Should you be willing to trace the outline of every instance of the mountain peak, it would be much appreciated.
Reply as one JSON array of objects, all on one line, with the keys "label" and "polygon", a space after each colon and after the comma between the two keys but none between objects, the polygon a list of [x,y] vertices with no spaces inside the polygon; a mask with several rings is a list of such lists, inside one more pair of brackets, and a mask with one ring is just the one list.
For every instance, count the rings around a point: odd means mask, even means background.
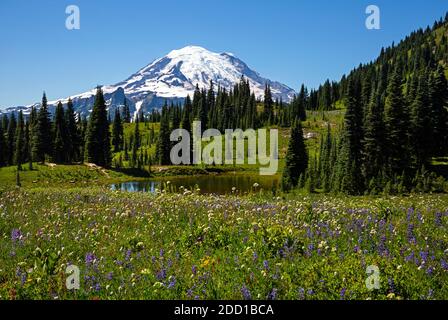
[{"label": "mountain peak", "polygon": [[[172,51],[143,68],[125,80],[114,85],[104,86],[103,91],[110,110],[120,106],[126,100],[131,110],[149,112],[154,108],[160,108],[166,101],[181,102],[188,95],[192,96],[197,85],[201,88],[208,88],[211,81],[217,86],[230,90],[243,76],[247,79],[252,90],[257,98],[262,99],[266,83],[270,83],[273,99],[282,98],[284,102],[289,102],[295,94],[294,90],[278,82],[272,81],[261,76],[244,62],[231,53],[216,53],[195,45],[191,45]],[[76,111],[84,115],[88,115],[92,107],[96,90],[94,89],[72,97]],[[60,99],[48,103],[55,106],[59,100],[63,103],[67,103],[67,99]]]}]

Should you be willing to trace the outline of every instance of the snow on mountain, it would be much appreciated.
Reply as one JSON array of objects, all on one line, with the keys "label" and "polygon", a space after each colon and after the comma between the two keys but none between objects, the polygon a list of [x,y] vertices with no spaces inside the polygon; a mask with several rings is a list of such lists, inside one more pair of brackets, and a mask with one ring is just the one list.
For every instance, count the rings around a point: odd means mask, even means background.
[{"label": "snow on mountain", "polygon": [[[188,46],[181,49],[172,51],[167,55],[158,59],[123,81],[113,85],[102,87],[111,114],[118,107],[122,106],[125,98],[132,112],[149,112],[155,108],[160,108],[167,101],[182,102],[187,95],[192,96],[196,85],[202,88],[208,88],[211,82],[229,90],[243,76],[249,81],[251,88],[257,98],[263,98],[265,83],[270,84],[272,93],[274,98],[282,98],[284,102],[289,102],[295,94],[294,90],[280,83],[262,77],[256,72],[248,67],[247,64],[230,53],[215,53],[198,46]],[[94,102],[95,88],[87,92],[71,97],[76,111],[83,115],[88,116]],[[49,102],[50,112],[59,101],[65,104],[68,98]],[[4,112],[20,111],[16,108],[8,108]],[[21,107],[26,113],[31,106]]]}]

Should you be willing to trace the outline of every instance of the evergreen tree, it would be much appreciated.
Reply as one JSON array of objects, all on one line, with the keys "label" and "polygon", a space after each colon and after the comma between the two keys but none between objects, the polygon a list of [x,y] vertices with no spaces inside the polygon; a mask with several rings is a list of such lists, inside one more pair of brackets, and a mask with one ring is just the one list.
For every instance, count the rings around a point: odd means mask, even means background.
[{"label": "evergreen tree", "polygon": [[130,109],[127,102],[127,100],[125,97],[123,104],[123,120],[125,123],[129,123],[131,122],[131,118]]},{"label": "evergreen tree", "polygon": [[67,108],[65,112],[65,119],[67,130],[67,137],[66,141],[67,151],[67,162],[75,162],[80,160],[80,155],[81,151],[80,150],[83,145],[81,139],[81,134],[78,127],[77,118],[74,109],[73,103],[71,99],[69,99],[67,104]]},{"label": "evergreen tree", "polygon": [[161,119],[159,135],[156,151],[156,157],[160,165],[171,165],[170,156],[171,143],[170,139],[169,120],[168,111],[165,105],[162,110],[162,114]]},{"label": "evergreen tree", "polygon": [[68,159],[68,148],[67,143],[68,133],[65,120],[64,111],[63,107],[61,102],[58,102],[55,112],[55,115],[53,127],[54,136],[53,147],[53,161],[56,163],[66,163]]},{"label": "evergreen tree", "polygon": [[31,151],[31,143],[30,128],[31,126],[30,121],[28,121],[25,126],[25,137],[24,156],[24,162],[27,161],[28,161],[29,165],[29,169],[30,171],[33,170],[33,161]]},{"label": "evergreen tree", "polygon": [[88,162],[108,168],[111,164],[111,152],[109,127],[105,102],[102,89],[98,87],[92,112],[89,121],[86,137],[86,154]]},{"label": "evergreen tree", "polygon": [[440,64],[432,78],[430,89],[431,103],[431,117],[433,125],[434,149],[433,154],[437,156],[443,156],[448,154],[448,84],[445,76],[444,69]]},{"label": "evergreen tree", "polygon": [[408,134],[407,127],[409,124],[406,114],[407,114],[402,93],[402,87],[401,72],[395,70],[389,82],[387,89],[387,95],[385,107],[385,113],[386,139],[387,151],[386,155],[388,160],[388,164],[391,175],[401,174],[408,166],[408,162],[409,154],[407,149],[408,143]]},{"label": "evergreen tree", "polygon": [[286,160],[285,167],[283,172],[282,181],[282,188],[287,191],[297,186],[301,175],[304,175],[308,167],[308,155],[303,136],[303,132],[302,127],[300,121],[296,120],[291,130],[291,135],[286,156]]},{"label": "evergreen tree", "polygon": [[412,128],[411,136],[412,146],[412,154],[415,160],[415,166],[417,169],[428,164],[429,159],[433,150],[432,144],[433,140],[432,133],[433,131],[431,117],[431,107],[429,103],[427,95],[428,91],[428,81],[425,73],[422,73],[419,78],[418,86],[415,97],[410,107]]},{"label": "evergreen tree", "polygon": [[8,152],[7,148],[4,131],[3,128],[3,123],[0,123],[0,167],[6,166],[7,162],[7,156],[8,158],[7,150]]},{"label": "evergreen tree", "polygon": [[139,149],[141,144],[141,140],[139,126],[139,120],[137,116],[135,123],[133,136],[132,155],[131,159],[132,161],[132,166],[135,167],[138,162],[137,153]]},{"label": "evergreen tree", "polygon": [[13,165],[14,163],[15,146],[16,138],[15,136],[16,132],[17,122],[14,113],[12,113],[9,119],[8,127],[7,132],[7,148],[8,150],[7,155],[8,155],[7,159],[8,165]]},{"label": "evergreen tree", "polygon": [[51,125],[50,116],[47,107],[47,98],[44,92],[42,100],[42,103],[38,113],[35,125],[33,127],[33,145],[32,149],[33,159],[44,164],[46,156],[52,156],[52,142]]},{"label": "evergreen tree", "polygon": [[273,103],[271,90],[269,84],[265,84],[264,101],[264,109],[263,118],[265,123],[269,125],[270,125],[273,119]]},{"label": "evergreen tree", "polygon": [[379,92],[372,91],[371,97],[367,109],[366,120],[364,128],[363,151],[363,171],[366,183],[370,183],[371,179],[378,179],[379,176],[384,166],[384,148],[386,147],[385,142],[385,132],[383,116],[383,107],[381,104],[381,100]]},{"label": "evergreen tree", "polygon": [[363,134],[362,125],[363,114],[362,113],[362,109],[356,96],[355,87],[353,82],[349,80],[347,87],[346,101],[347,109],[345,116],[344,129],[343,135],[344,135],[342,148],[341,151],[341,158],[343,163],[340,169],[341,187],[340,191],[354,195],[363,193],[363,180],[361,174],[361,154],[362,148],[361,143]]},{"label": "evergreen tree", "polygon": [[112,128],[112,145],[114,148],[114,152],[120,152],[122,148],[123,142],[123,124],[121,118],[119,109],[116,109]]},{"label": "evergreen tree", "polygon": [[24,160],[25,156],[25,149],[24,151],[25,143],[25,127],[23,115],[22,111],[19,112],[18,120],[15,137],[16,138],[15,147],[15,153],[14,160],[17,165],[17,170],[22,170],[22,164]]}]

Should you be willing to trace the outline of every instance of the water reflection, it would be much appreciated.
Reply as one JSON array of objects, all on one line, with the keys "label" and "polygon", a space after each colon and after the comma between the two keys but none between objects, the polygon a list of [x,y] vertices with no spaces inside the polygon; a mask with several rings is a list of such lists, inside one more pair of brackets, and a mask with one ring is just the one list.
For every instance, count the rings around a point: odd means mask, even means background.
[{"label": "water reflection", "polygon": [[269,192],[274,191],[278,188],[279,178],[275,176],[241,175],[209,175],[207,176],[198,176],[180,177],[162,180],[149,180],[128,182],[113,184],[110,189],[131,192],[148,192],[155,193],[156,189],[169,188],[170,191],[179,191],[183,188],[189,190],[200,189],[200,193],[205,194],[219,194],[240,193],[245,193],[255,191],[264,190]]}]

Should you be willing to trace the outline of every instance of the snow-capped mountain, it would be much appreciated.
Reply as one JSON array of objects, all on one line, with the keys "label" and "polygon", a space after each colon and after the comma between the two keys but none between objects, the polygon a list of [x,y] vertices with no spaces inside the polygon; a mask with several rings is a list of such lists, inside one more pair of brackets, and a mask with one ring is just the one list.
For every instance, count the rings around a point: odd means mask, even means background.
[{"label": "snow-capped mountain", "polygon": [[[265,83],[270,84],[272,93],[274,98],[282,98],[284,102],[289,102],[295,94],[294,90],[280,83],[262,77],[256,72],[248,67],[246,63],[229,53],[215,53],[198,46],[188,46],[181,49],[172,51],[167,55],[154,61],[125,80],[114,85],[102,86],[110,113],[123,104],[125,97],[132,112],[149,112],[155,108],[160,108],[167,101],[182,102],[187,95],[192,96],[196,85],[202,88],[208,88],[211,82],[229,90],[244,76],[249,82],[252,90],[258,98],[263,98]],[[76,111],[83,115],[88,115],[93,105],[96,88],[92,90],[72,97]],[[3,111],[7,113],[22,110],[27,115],[31,106],[10,108]],[[68,98],[49,102],[51,112],[59,100],[65,104]]]}]

